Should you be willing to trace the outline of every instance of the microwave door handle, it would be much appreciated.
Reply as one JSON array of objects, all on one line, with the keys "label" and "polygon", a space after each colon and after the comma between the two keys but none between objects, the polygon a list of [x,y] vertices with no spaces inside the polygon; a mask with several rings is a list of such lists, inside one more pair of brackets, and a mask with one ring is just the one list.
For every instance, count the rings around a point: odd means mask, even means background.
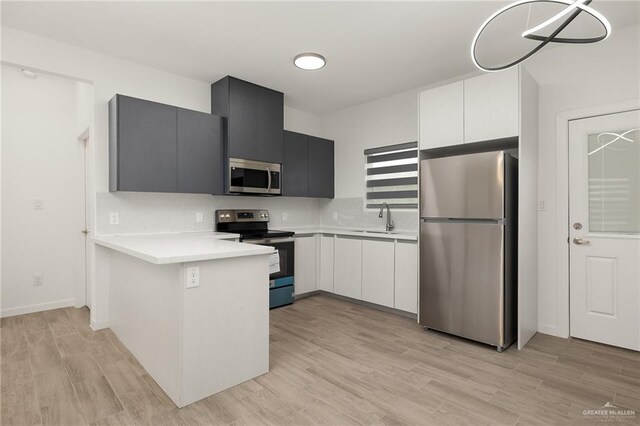
[{"label": "microwave door handle", "polygon": [[271,173],[269,167],[266,167],[266,170],[268,174],[268,185],[267,192],[268,194],[271,190],[271,184],[272,186],[271,177]]}]

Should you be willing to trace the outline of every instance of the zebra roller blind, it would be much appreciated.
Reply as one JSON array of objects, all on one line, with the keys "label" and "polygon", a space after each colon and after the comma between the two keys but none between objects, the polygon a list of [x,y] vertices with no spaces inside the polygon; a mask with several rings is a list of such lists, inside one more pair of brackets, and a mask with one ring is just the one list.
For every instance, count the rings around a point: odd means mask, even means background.
[{"label": "zebra roller blind", "polygon": [[367,208],[379,208],[384,201],[391,207],[413,209],[418,207],[418,152],[417,141],[364,150],[366,161],[366,168]]}]

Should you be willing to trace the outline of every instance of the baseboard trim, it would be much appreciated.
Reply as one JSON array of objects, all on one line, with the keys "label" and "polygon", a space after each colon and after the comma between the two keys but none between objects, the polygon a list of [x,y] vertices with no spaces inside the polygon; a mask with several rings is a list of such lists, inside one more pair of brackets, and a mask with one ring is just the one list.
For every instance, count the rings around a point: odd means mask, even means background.
[{"label": "baseboard trim", "polygon": [[91,320],[90,323],[90,327],[95,331],[108,328],[109,326],[109,321],[107,320],[101,320],[97,321]]},{"label": "baseboard trim", "polygon": [[538,332],[544,334],[559,337],[563,337],[558,335],[558,327],[556,326],[551,325],[542,323],[538,323]]},{"label": "baseboard trim", "polygon": [[415,314],[397,309],[384,306],[356,299],[351,298],[322,290],[318,290],[310,292],[297,296],[296,295],[296,300],[303,299],[303,298],[321,295],[337,299],[348,302],[378,310],[398,315],[418,321],[417,320],[417,314]]},{"label": "baseboard trim", "polygon": [[36,304],[4,309],[0,310],[0,317],[2,318],[31,313],[67,307],[71,307],[75,305],[76,301],[75,299],[65,299],[56,301]]},{"label": "baseboard trim", "polygon": [[294,299],[297,301],[302,299],[318,295],[324,292],[320,291],[321,290],[315,290],[306,293],[295,295]]}]

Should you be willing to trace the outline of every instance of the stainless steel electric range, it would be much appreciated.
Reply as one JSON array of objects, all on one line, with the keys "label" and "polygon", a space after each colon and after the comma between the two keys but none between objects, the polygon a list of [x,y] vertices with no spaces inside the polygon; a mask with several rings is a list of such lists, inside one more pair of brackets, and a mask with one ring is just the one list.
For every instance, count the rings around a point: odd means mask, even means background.
[{"label": "stainless steel electric range", "polygon": [[268,230],[269,214],[268,210],[216,210],[215,215],[216,231],[240,234],[240,242],[271,246],[277,250],[277,259],[274,255],[269,281],[270,291],[270,308],[292,304],[294,300],[294,264],[295,252],[294,231]]}]

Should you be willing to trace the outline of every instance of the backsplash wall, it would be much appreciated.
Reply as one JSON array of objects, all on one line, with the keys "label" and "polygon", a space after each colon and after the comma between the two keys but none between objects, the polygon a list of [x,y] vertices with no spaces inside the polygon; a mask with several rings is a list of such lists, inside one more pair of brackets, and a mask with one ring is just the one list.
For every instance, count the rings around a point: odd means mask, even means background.
[{"label": "backsplash wall", "polygon": [[[204,194],[173,194],[151,193],[105,192],[96,194],[97,214],[96,222],[97,226],[96,234],[101,235],[143,233],[205,231],[214,229],[213,215],[216,209],[268,209],[270,213],[270,228],[311,226],[320,224],[323,206],[328,201],[319,199],[276,197],[213,196]],[[119,225],[110,225],[110,212],[119,212]],[[201,223],[196,222],[196,212],[203,212],[204,219]],[[282,216],[286,211],[288,217],[285,222]]]},{"label": "backsplash wall", "polygon": [[[104,192],[96,194],[97,215],[96,222],[96,235],[200,231],[208,231],[214,228],[213,216],[216,209],[267,209],[270,213],[270,228],[281,229],[309,226],[321,226],[372,229],[384,229],[386,217],[380,220],[377,210],[364,210],[364,198],[341,198],[330,200],[305,198],[269,197],[216,196],[202,194],[176,194],[119,192],[115,193]],[[392,210],[391,214],[397,230],[402,231],[416,232],[418,225],[418,211]],[[119,225],[110,225],[110,212],[117,212],[119,216]],[[197,212],[203,213],[203,222],[196,222]],[[287,213],[287,220],[283,220],[283,213]],[[333,212],[337,212],[337,219],[333,218]]]},{"label": "backsplash wall", "polygon": [[[382,219],[378,217],[379,210],[364,209],[364,200],[361,196],[351,198],[336,198],[325,203],[322,213],[321,225],[338,227],[362,229],[377,229],[384,230],[386,222],[386,210]],[[417,210],[399,210],[391,208],[391,217],[395,225],[395,230],[400,231],[417,232],[419,219]],[[334,219],[334,212],[337,213],[337,219]]]}]

